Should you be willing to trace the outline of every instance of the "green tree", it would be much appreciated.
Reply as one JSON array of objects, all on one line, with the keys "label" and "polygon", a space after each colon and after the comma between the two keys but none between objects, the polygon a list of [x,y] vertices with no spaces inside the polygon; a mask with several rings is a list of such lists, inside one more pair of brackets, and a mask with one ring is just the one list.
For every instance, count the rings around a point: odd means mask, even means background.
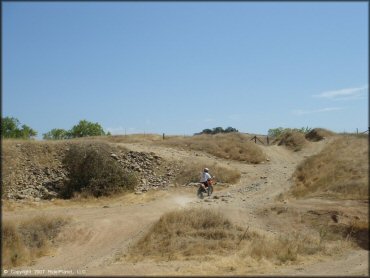
[{"label": "green tree", "polygon": [[205,129],[200,133],[205,134],[212,134],[212,130],[210,129]]},{"label": "green tree", "polygon": [[105,135],[105,133],[103,129],[100,125],[99,123],[93,123],[86,120],[81,120],[77,125],[73,126],[70,132],[72,138],[82,137],[91,136],[98,136]]},{"label": "green tree", "polygon": [[20,137],[18,138],[30,139],[28,138],[35,137],[37,134],[37,132],[28,126],[24,124],[23,126],[22,124],[22,129],[20,131]]},{"label": "green tree", "polygon": [[70,136],[70,132],[63,129],[58,129],[56,128],[44,134],[43,135],[43,139],[48,140],[57,140],[68,139]]},{"label": "green tree", "polygon": [[37,132],[30,127],[24,124],[20,127],[20,123],[18,119],[13,117],[6,117],[1,119],[1,133],[3,138],[18,138],[29,139],[37,135]]},{"label": "green tree", "polygon": [[227,127],[224,132],[227,133],[234,132],[238,132],[238,130],[232,127]]},{"label": "green tree", "polygon": [[221,127],[215,127],[214,129],[213,127],[212,134],[223,133],[224,131],[225,130]]},{"label": "green tree", "polygon": [[271,137],[275,138],[279,136],[284,132],[284,128],[282,127],[277,127],[279,128],[269,129],[268,132],[268,136]]}]

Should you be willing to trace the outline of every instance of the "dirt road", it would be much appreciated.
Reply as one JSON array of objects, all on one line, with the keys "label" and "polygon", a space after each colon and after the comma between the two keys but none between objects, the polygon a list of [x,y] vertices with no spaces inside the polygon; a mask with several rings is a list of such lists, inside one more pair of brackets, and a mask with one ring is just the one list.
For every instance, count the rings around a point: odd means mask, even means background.
[{"label": "dirt road", "polygon": [[[37,209],[31,208],[6,212],[3,213],[3,218],[28,217],[38,214],[72,216],[73,223],[61,234],[59,247],[51,254],[36,260],[32,266],[15,268],[15,270],[29,269],[34,270],[67,270],[69,275],[135,275],[208,274],[206,264],[190,262],[165,262],[161,263],[149,261],[134,263],[127,262],[121,258],[129,246],[137,239],[165,212],[184,207],[209,207],[223,212],[232,220],[242,226],[251,226],[263,233],[276,233],[288,228],[285,223],[276,222],[270,214],[263,217],[263,212],[275,205],[289,205],[289,200],[277,200],[279,194],[285,192],[291,185],[289,180],[297,165],[306,157],[319,152],[329,141],[313,142],[301,152],[293,152],[278,146],[262,147],[269,159],[264,164],[253,165],[216,158],[204,153],[174,149],[158,146],[151,146],[139,143],[121,144],[127,148],[135,151],[154,152],[162,157],[170,160],[199,159],[210,159],[222,165],[237,168],[242,174],[240,182],[221,191],[215,185],[215,193],[223,197],[219,199],[198,200],[195,195],[196,188],[175,188],[168,191],[155,191],[140,195],[133,194],[113,199],[106,199],[81,205],[65,203],[57,205],[48,204]],[[268,264],[253,267],[245,274],[255,274],[274,275],[278,274],[295,275],[368,275],[368,251],[353,249],[339,256],[316,258],[303,263],[276,267]]]}]

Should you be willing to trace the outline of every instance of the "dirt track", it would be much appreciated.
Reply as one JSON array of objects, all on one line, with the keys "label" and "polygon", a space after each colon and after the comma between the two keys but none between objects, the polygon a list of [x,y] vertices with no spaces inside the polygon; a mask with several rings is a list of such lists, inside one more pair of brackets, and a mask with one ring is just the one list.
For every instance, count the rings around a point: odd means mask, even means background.
[{"label": "dirt track", "polygon": [[[262,217],[263,211],[277,205],[287,206],[299,208],[303,204],[288,200],[277,201],[276,197],[290,187],[289,179],[297,165],[307,156],[313,155],[321,150],[328,141],[312,143],[301,152],[292,152],[282,147],[275,146],[263,147],[269,161],[259,165],[250,165],[238,162],[214,158],[204,153],[196,152],[197,159],[210,159],[215,160],[220,164],[237,168],[242,174],[240,182],[228,188],[221,190],[215,186],[215,193],[227,196],[227,201],[218,200],[200,201],[195,196],[196,188],[174,188],[167,191],[150,192],[139,196],[131,194],[123,197],[112,199],[106,199],[81,205],[74,203],[53,204],[41,205],[38,209],[32,208],[6,212],[3,213],[4,219],[12,217],[29,217],[36,214],[69,215],[73,218],[73,223],[61,236],[61,242],[58,248],[51,255],[38,259],[31,267],[20,267],[15,269],[73,270],[73,274],[102,275],[136,275],[207,274],[206,265],[183,262],[169,262],[157,263],[149,261],[134,263],[127,262],[121,258],[127,247],[141,235],[164,213],[180,207],[210,207],[223,212],[232,220],[242,226],[250,226],[264,233],[276,233],[291,227],[285,222],[280,223],[269,216]],[[267,265],[251,267],[247,274],[255,274],[274,275],[278,274],[295,275],[368,275],[368,251],[360,249],[353,249],[340,256],[317,258],[299,264],[280,266]],[[139,144],[121,144],[130,150],[154,152],[167,159],[187,159],[195,157],[195,152],[183,151],[169,148]],[[327,203],[329,207],[339,205]],[[309,201],[315,204],[315,199]],[[224,275],[233,274],[225,272]]]}]

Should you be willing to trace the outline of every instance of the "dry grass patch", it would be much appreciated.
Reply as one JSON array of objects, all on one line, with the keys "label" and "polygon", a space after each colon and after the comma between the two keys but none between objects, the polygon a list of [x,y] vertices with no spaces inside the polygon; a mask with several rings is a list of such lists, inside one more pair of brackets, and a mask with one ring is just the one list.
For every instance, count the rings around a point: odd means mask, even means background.
[{"label": "dry grass patch", "polygon": [[205,256],[211,253],[221,255],[229,252],[235,249],[243,234],[243,229],[232,224],[229,220],[219,213],[208,209],[189,209],[171,212],[164,215],[152,227],[148,232],[130,251],[131,259],[138,260],[144,258],[149,258],[161,260],[165,259],[174,260],[184,258]]},{"label": "dry grass patch", "polygon": [[314,129],[313,129],[305,135],[305,138],[310,141],[316,142],[324,139],[325,138],[331,137],[335,135],[335,133],[329,130],[321,128],[316,128]]},{"label": "dry grass patch", "polygon": [[188,137],[174,136],[161,141],[157,141],[156,144],[185,149],[190,150],[202,151],[221,158],[247,162],[250,163],[259,163],[266,160],[266,156],[257,144],[251,142],[249,137],[239,133],[232,133],[228,134],[205,135],[205,134]]},{"label": "dry grass patch", "polygon": [[63,226],[69,222],[69,219],[64,217],[50,217],[41,216],[17,223],[14,221],[3,221],[2,226],[2,263],[4,267],[12,267],[29,264],[33,260],[48,253],[52,247]]},{"label": "dry grass patch", "polygon": [[294,131],[287,131],[282,133],[279,137],[275,139],[273,143],[277,143],[280,147],[280,145],[286,146],[289,150],[290,149],[294,151],[300,151],[307,143],[307,142],[303,133]]},{"label": "dry grass patch", "polygon": [[314,196],[325,196],[343,199],[369,199],[368,176],[369,167],[368,162],[368,139],[351,136],[342,136],[331,143],[318,154],[307,159],[297,167],[293,177],[295,184],[290,191],[295,197]]},{"label": "dry grass patch", "polygon": [[163,139],[162,135],[156,134],[129,134],[127,135],[118,135],[104,136],[90,137],[90,139],[95,140],[104,141],[114,143],[131,143],[146,142],[148,143],[163,140]]},{"label": "dry grass patch", "polygon": [[229,256],[235,254],[244,261],[252,259],[257,260],[266,259],[276,264],[280,264],[289,261],[295,261],[300,256],[312,255],[325,250],[325,246],[318,236],[304,235],[298,233],[281,236],[266,236],[254,231],[237,226],[220,213],[214,211],[209,209],[189,209],[171,212],[162,216],[158,222],[153,225],[146,235],[137,242],[130,250],[126,258],[131,261],[139,261],[144,259],[165,260],[214,260],[216,266],[218,261],[214,256]]},{"label": "dry grass patch", "polygon": [[175,183],[182,185],[190,183],[195,182],[195,183],[200,181],[201,174],[206,167],[210,169],[211,175],[216,177],[216,181],[220,183],[224,183],[231,184],[237,183],[240,179],[241,175],[240,172],[234,169],[223,167],[215,163],[210,164],[209,162],[198,160],[200,161],[185,162],[180,168],[180,172],[176,175]]}]

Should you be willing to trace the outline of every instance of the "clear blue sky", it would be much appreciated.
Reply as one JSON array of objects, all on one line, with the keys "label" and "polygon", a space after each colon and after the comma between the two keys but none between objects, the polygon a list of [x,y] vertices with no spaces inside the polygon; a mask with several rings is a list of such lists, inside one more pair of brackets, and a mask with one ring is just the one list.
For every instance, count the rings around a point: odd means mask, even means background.
[{"label": "clear blue sky", "polygon": [[266,134],[269,128],[284,127],[323,127],[339,132],[345,131],[366,130],[368,126],[368,60],[369,39],[367,2],[262,2],[151,2],[82,2],[78,3],[58,2],[3,2],[2,20],[3,72],[2,102],[3,116],[13,116],[38,131],[39,136],[53,128],[69,129],[83,119],[99,123],[114,134],[139,133],[193,134],[207,128],[232,126],[243,132]]}]

